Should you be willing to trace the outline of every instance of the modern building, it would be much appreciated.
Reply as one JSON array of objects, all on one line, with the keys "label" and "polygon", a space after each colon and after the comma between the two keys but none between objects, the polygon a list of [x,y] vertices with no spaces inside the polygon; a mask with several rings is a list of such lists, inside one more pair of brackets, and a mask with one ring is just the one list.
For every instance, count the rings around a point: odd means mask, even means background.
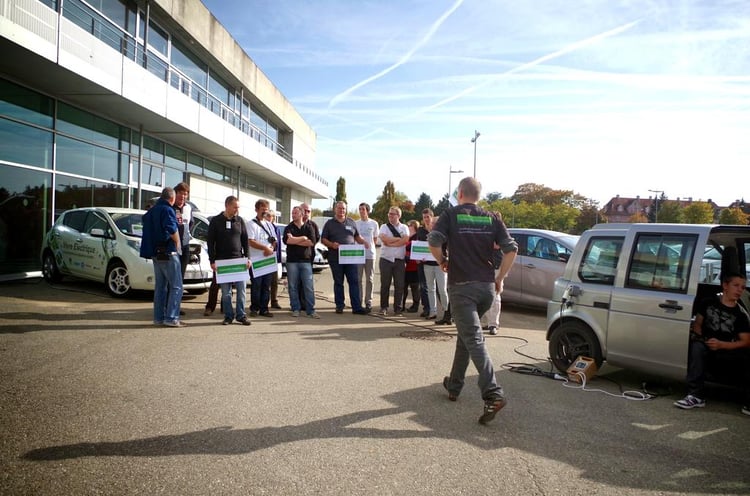
[{"label": "modern building", "polygon": [[316,133],[199,0],[0,0],[0,207],[0,280],[40,273],[39,254],[43,237],[59,213],[69,208],[94,205],[142,208],[165,187],[185,181],[191,185],[190,200],[209,216],[222,211],[225,197],[231,194],[239,197],[243,217],[253,217],[255,200],[265,197],[286,223],[293,204],[329,197],[327,182],[315,172]]}]

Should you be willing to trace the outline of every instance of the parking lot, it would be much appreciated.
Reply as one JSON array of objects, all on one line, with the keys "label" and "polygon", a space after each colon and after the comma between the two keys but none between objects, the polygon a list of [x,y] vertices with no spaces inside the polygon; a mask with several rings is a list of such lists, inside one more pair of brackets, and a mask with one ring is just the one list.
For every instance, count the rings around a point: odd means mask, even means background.
[{"label": "parking lot", "polygon": [[[440,382],[450,366],[455,340],[453,329],[413,317],[393,318],[334,313],[329,271],[315,275],[320,319],[292,318],[287,311],[277,311],[274,319],[254,319],[251,327],[221,325],[221,315],[202,316],[206,295],[184,297],[186,329],[153,327],[149,295],[133,299],[112,299],[101,284],[69,280],[52,286],[38,279],[0,284],[0,423],[3,433],[0,443],[0,494],[324,494],[347,495],[507,494],[530,495],[567,494],[750,494],[750,419],[740,414],[731,390],[714,389],[706,408],[696,411],[678,411],[671,403],[683,395],[683,386],[605,367],[585,390],[545,377],[517,374],[501,364],[523,363],[549,370],[542,312],[504,307],[500,334],[486,339],[510,403],[489,426],[476,423],[482,406],[471,367],[466,388],[457,402],[449,402]],[[642,402],[621,397],[621,390],[640,390],[643,383],[659,396]]]}]

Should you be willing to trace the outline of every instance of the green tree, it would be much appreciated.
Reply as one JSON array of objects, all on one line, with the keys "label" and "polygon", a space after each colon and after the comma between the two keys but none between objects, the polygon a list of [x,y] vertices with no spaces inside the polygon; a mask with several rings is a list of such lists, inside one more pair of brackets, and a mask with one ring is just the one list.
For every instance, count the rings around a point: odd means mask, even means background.
[{"label": "green tree", "polygon": [[449,196],[447,192],[435,206],[433,210],[436,216],[440,215],[451,206],[449,200]]},{"label": "green tree", "polygon": [[719,219],[719,224],[738,225],[748,225],[750,222],[750,215],[744,213],[741,209],[737,207],[731,208],[726,208],[722,210]]},{"label": "green tree", "polygon": [[423,192],[420,195],[414,207],[415,214],[419,214],[421,220],[421,213],[425,208],[429,208],[434,211],[435,207],[430,196]]},{"label": "green tree", "polygon": [[665,200],[659,202],[658,219],[659,223],[683,223],[683,210],[678,201],[670,200]]},{"label": "green tree", "polygon": [[342,201],[348,203],[346,197],[346,181],[343,176],[338,178],[336,185],[336,191],[335,202]]},{"label": "green tree", "polygon": [[384,187],[382,194],[378,197],[372,207],[371,216],[381,224],[387,221],[387,213],[391,206],[399,206],[394,184],[389,180]]},{"label": "green tree", "polygon": [[498,192],[491,192],[486,195],[484,199],[488,204],[491,204],[496,201],[502,199],[502,194]]},{"label": "green tree", "polygon": [[587,201],[580,211],[580,213],[570,234],[579,234],[599,223],[602,223],[607,221],[606,217],[604,217],[600,210],[598,202],[594,200],[587,200]]},{"label": "green tree", "polygon": [[710,224],[714,222],[714,211],[712,205],[706,202],[694,202],[683,209],[683,216],[685,223],[696,224]]}]

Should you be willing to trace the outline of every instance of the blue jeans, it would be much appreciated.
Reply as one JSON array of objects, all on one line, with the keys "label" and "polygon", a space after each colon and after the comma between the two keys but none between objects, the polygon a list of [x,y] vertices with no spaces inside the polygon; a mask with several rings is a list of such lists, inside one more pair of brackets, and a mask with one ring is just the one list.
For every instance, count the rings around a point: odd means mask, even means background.
[{"label": "blue jeans", "polygon": [[329,262],[334,284],[334,296],[336,309],[342,309],[345,307],[344,290],[344,280],[345,276],[349,289],[349,294],[353,311],[361,311],[362,309],[358,275],[358,265],[354,264],[340,264],[337,262]]},{"label": "blue jeans", "polygon": [[[223,283],[220,286],[222,295],[221,298],[221,305],[223,309],[225,319],[232,319],[243,320],[246,316],[245,310],[246,294],[246,281],[237,281],[239,282]],[[236,287],[236,311],[233,315],[232,298],[232,287]]]},{"label": "blue jeans", "polygon": [[287,262],[286,266],[287,270],[288,289],[292,311],[301,311],[300,294],[299,289],[301,285],[304,296],[306,313],[309,315],[315,313],[314,307],[315,301],[313,283],[313,273],[312,266],[308,260],[304,262]]},{"label": "blue jeans", "polygon": [[260,313],[267,313],[268,311],[270,299],[271,285],[273,278],[273,273],[257,277],[252,277],[251,294],[251,310]]},{"label": "blue jeans", "polygon": [[451,304],[452,317],[455,321],[458,333],[453,363],[448,383],[448,391],[458,395],[463,387],[467,368],[470,360],[473,362],[479,374],[478,383],[483,400],[495,399],[503,395],[503,388],[497,384],[493,364],[486,349],[484,337],[480,322],[480,315],[484,314],[491,306],[495,296],[494,283],[475,282],[448,286],[448,291]]},{"label": "blue jeans", "polygon": [[154,256],[153,261],[155,277],[154,306],[154,323],[159,324],[166,322],[178,322],[183,289],[182,284],[182,277],[180,261],[180,256],[176,254],[170,255],[168,260],[157,260]]}]

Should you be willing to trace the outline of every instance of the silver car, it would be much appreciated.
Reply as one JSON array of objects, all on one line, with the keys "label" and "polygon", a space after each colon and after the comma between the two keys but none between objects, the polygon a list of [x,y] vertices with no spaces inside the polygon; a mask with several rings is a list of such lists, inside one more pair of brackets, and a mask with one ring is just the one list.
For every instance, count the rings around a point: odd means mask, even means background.
[{"label": "silver car", "polygon": [[540,308],[546,308],[548,302],[552,296],[555,282],[563,273],[567,262],[580,236],[547,230],[526,228],[508,228],[510,233],[518,243],[519,250],[513,266],[505,281],[502,299],[505,302]]}]

